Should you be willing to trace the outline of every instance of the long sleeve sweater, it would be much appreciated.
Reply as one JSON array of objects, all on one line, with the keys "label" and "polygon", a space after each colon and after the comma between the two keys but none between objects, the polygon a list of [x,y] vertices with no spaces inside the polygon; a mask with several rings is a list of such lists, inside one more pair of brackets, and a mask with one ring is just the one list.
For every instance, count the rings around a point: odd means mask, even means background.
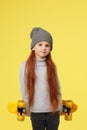
[{"label": "long sleeve sweater", "polygon": [[[52,112],[53,110],[52,111],[52,106],[50,102],[50,98],[48,86],[47,79],[47,69],[45,60],[47,59],[44,58],[42,59],[36,59],[35,69],[36,77],[37,77],[36,79],[35,86],[34,101],[33,105],[34,106],[30,107],[30,111],[33,112],[37,113],[41,112],[39,113],[48,112]],[[20,67],[20,87],[21,93],[23,100],[25,100],[28,105],[28,95],[26,89],[26,85],[24,73],[25,69],[26,62],[23,62]],[[58,95],[59,101],[58,110],[61,111],[62,107],[62,99],[60,85],[58,80],[58,93],[59,91]],[[57,77],[58,79],[58,76]]]}]

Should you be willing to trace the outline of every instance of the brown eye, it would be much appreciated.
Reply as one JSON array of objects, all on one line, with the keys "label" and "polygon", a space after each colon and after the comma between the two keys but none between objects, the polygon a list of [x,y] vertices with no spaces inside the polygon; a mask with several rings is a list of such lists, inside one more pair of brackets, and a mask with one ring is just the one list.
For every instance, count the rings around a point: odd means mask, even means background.
[{"label": "brown eye", "polygon": [[40,44],[39,42],[38,46],[42,46],[41,42]]},{"label": "brown eye", "polygon": [[48,44],[44,45],[47,47],[50,47],[50,45]]}]

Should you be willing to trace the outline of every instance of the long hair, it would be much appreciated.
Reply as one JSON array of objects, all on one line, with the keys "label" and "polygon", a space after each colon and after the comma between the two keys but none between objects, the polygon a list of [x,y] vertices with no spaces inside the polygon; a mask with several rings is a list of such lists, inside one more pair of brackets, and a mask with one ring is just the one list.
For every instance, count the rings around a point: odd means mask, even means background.
[{"label": "long hair", "polygon": [[[50,97],[50,101],[52,105],[54,113],[57,109],[58,107],[58,85],[57,81],[56,68],[54,62],[52,61],[51,54],[49,54],[49,56],[48,54],[46,58],[47,72],[47,78],[49,90]],[[28,99],[29,106],[32,106],[33,104],[34,97],[35,83],[37,76],[36,78],[35,69],[35,53],[36,52],[32,51],[29,57],[26,62],[25,74],[26,78],[26,84],[27,90],[29,94]]]}]

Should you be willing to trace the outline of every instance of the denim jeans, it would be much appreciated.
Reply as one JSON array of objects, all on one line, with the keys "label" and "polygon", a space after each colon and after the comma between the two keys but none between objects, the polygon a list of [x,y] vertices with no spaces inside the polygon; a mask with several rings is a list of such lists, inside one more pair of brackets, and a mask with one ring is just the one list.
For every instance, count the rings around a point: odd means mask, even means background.
[{"label": "denim jeans", "polygon": [[58,111],[54,113],[31,113],[31,121],[33,130],[58,130],[58,128],[60,120],[60,114]]}]

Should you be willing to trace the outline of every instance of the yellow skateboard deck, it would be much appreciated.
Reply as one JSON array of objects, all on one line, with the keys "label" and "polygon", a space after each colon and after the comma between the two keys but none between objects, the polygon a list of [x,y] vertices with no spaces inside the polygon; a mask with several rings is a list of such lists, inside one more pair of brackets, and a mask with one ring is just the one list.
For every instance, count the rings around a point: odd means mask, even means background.
[{"label": "yellow skateboard deck", "polygon": [[[10,113],[17,114],[17,116],[19,116],[17,119],[19,120],[24,120],[24,116],[26,116],[26,103],[22,100],[17,101],[19,102],[9,102],[7,108]],[[71,100],[62,100],[63,108],[63,109],[60,115],[63,116],[61,115],[65,116],[65,120],[72,120],[72,113],[76,111],[78,108],[76,104]],[[23,116],[23,119],[22,118]]]}]

